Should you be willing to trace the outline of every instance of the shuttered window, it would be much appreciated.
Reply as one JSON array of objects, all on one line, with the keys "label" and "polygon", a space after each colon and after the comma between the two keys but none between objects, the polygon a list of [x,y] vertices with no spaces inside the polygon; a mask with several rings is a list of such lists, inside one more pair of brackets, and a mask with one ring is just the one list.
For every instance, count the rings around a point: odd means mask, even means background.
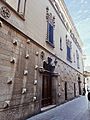
[{"label": "shuttered window", "polygon": [[48,21],[48,41],[53,45],[54,44],[53,35],[53,25],[51,25]]},{"label": "shuttered window", "polygon": [[71,49],[68,45],[67,48],[67,60],[71,61]]}]

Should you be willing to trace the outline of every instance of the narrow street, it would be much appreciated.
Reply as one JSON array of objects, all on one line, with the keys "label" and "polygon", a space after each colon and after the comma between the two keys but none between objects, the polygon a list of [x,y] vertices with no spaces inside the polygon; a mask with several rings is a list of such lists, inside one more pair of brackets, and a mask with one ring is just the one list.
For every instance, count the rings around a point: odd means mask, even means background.
[{"label": "narrow street", "polygon": [[73,100],[61,105],[57,107],[47,111],[39,114],[35,116],[28,119],[26,120],[90,120],[90,110],[88,108],[88,102],[86,97],[84,96],[80,96],[82,97],[79,97]]}]

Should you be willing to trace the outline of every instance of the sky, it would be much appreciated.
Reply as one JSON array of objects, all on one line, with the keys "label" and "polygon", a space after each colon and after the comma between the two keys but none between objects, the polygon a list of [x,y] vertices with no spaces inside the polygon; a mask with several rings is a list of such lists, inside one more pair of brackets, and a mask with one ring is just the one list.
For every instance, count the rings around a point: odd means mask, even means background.
[{"label": "sky", "polygon": [[[84,60],[85,62],[85,66],[90,66],[90,0],[64,0],[71,16],[73,20],[79,34],[82,41],[83,41],[83,46],[84,44],[83,49],[84,55],[86,55],[86,59]],[[88,68],[90,67],[85,67]]]}]

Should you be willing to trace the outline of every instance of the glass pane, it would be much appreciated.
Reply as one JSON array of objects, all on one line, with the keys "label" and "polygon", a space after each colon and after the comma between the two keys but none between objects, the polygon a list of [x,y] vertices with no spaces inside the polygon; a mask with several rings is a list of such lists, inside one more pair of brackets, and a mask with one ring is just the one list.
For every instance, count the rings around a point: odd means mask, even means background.
[{"label": "glass pane", "polygon": [[67,58],[70,62],[71,58],[71,51],[70,47],[67,46]]},{"label": "glass pane", "polygon": [[48,33],[49,31],[48,36],[49,38],[49,42],[53,44],[53,27],[49,22],[48,25]]},{"label": "glass pane", "polygon": [[19,13],[22,14],[24,13],[24,10],[25,0],[20,0]]}]

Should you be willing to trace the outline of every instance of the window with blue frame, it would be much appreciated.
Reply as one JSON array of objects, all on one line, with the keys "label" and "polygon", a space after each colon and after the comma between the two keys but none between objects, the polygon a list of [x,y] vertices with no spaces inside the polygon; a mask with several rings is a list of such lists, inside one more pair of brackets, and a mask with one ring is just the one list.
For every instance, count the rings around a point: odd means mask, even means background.
[{"label": "window with blue frame", "polygon": [[71,43],[67,38],[66,42],[67,48],[67,60],[71,62],[72,62],[71,59]]},{"label": "window with blue frame", "polygon": [[80,68],[79,61],[79,54],[77,50],[76,49],[76,53],[77,65],[78,70]]},{"label": "window with blue frame", "polygon": [[53,46],[54,44],[54,40],[53,33],[54,31],[53,26],[49,21],[48,23],[48,42],[52,44]]},{"label": "window with blue frame", "polygon": [[67,60],[70,61],[71,61],[71,49],[68,45],[67,47]]}]

